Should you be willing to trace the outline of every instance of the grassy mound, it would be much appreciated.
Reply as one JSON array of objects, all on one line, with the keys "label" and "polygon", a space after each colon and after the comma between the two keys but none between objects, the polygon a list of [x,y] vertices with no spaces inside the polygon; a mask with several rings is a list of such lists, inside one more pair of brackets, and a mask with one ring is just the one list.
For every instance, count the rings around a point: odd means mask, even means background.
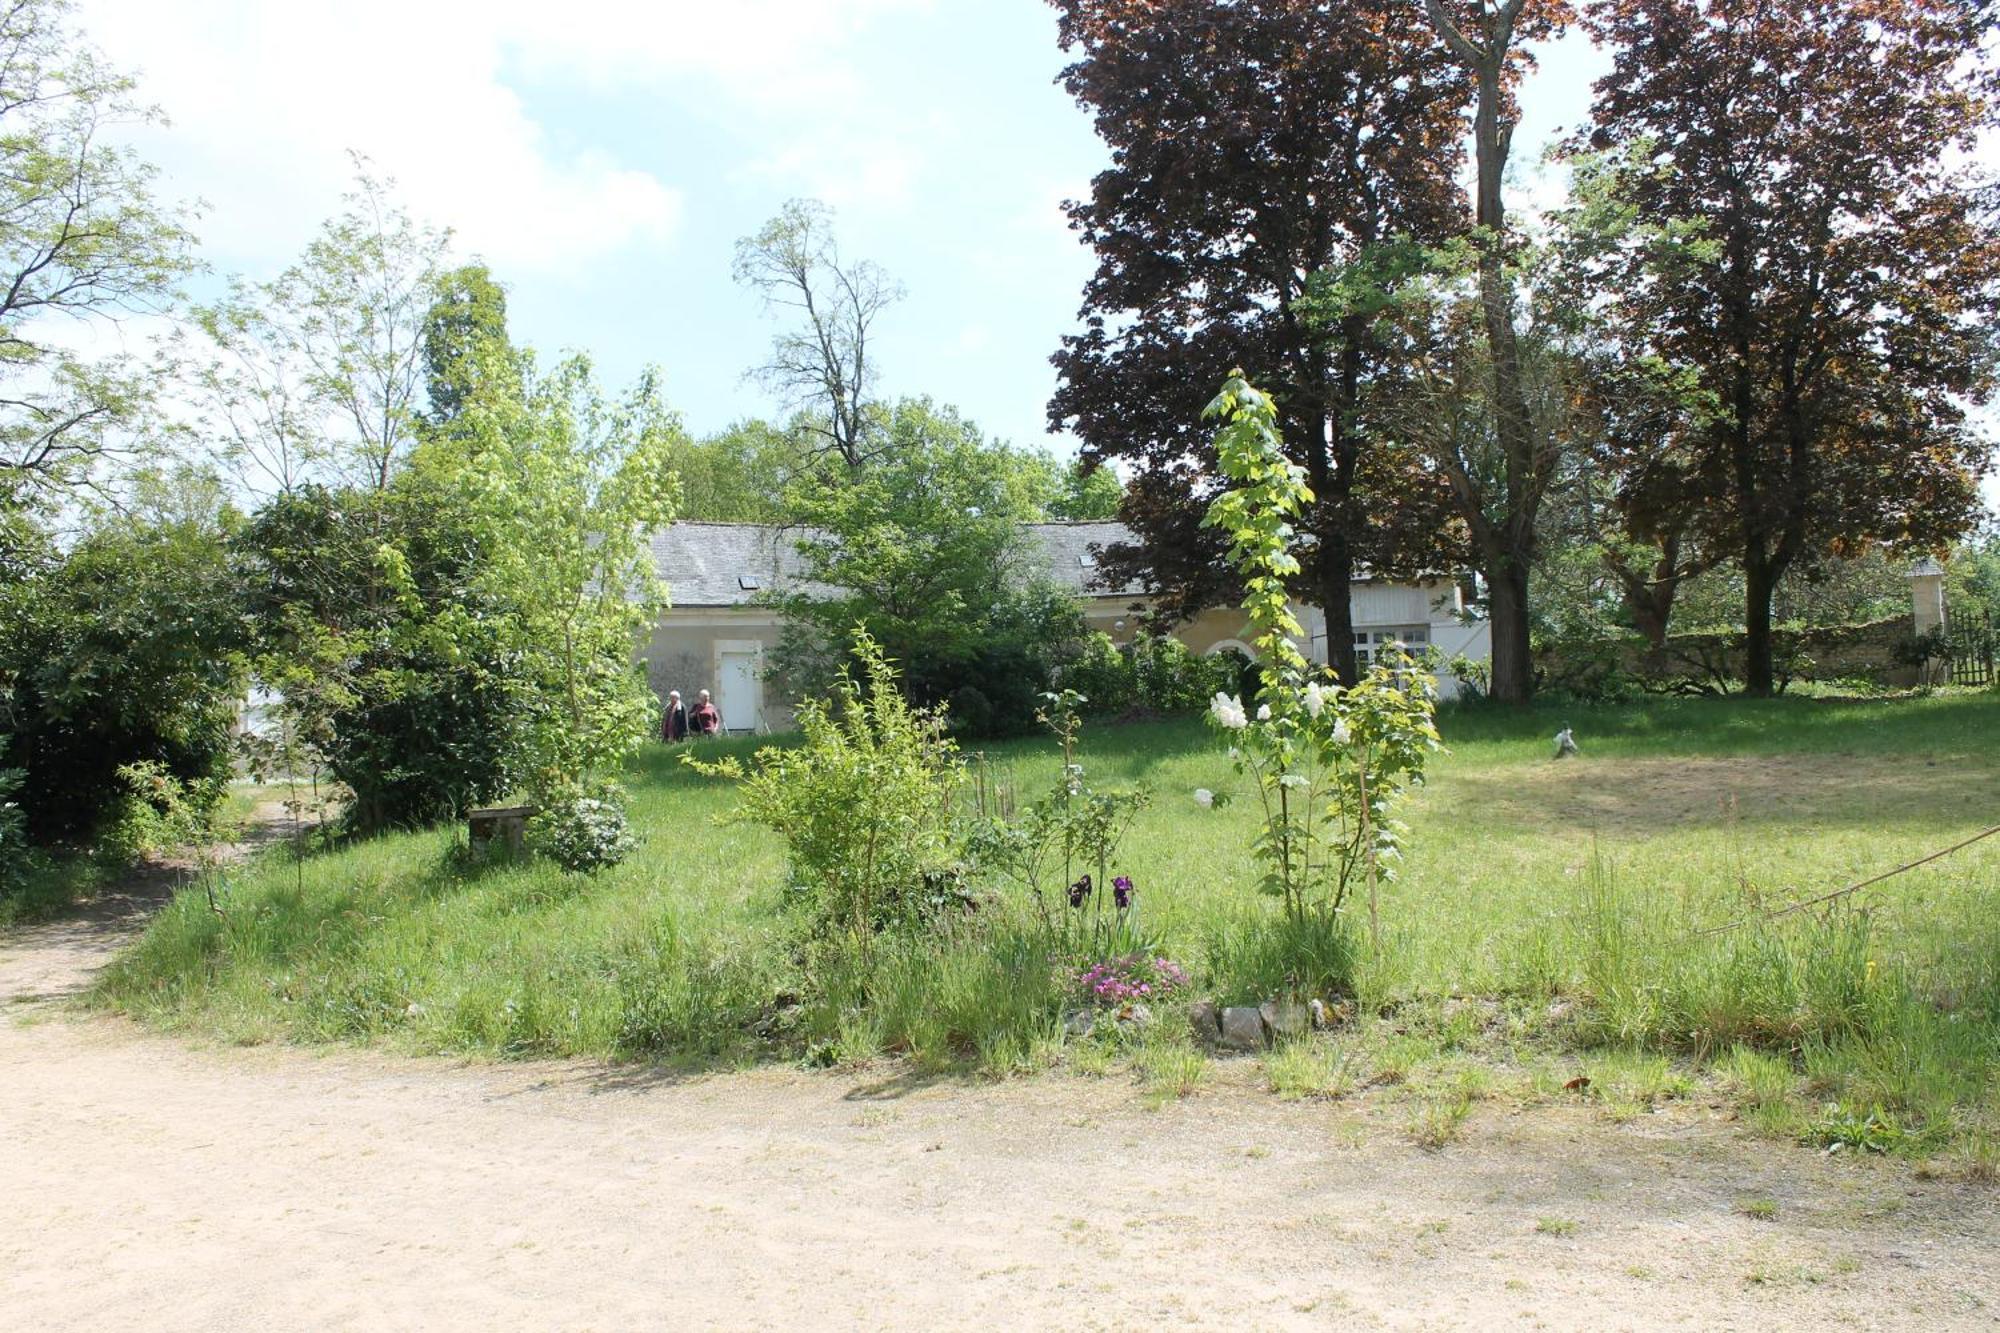
[{"label": "grassy mound", "polygon": [[[1382,950],[1353,932],[1357,1022],[1345,1033],[1272,1058],[1284,1088],[1384,1074],[1423,1106],[1426,1137],[1462,1103],[1513,1085],[1537,1096],[1580,1061],[1605,1065],[1598,1096],[1648,1104],[1696,1077],[1730,1088],[1765,1127],[1819,1141],[1897,1148],[1985,1138],[2000,1119],[1994,1071],[2000,1064],[2000,837],[1886,883],[1851,909],[1705,936],[1701,931],[1917,858],[1993,823],[2000,766],[2000,707],[1988,696],[1887,702],[1685,700],[1522,714],[1473,710],[1442,718],[1450,751],[1410,809],[1411,851],[1402,877],[1381,891]],[[154,1022],[231,1041],[364,1041],[421,1052],[639,1057],[706,1064],[767,1058],[860,1059],[893,1051],[927,1065],[1009,1070],[1103,1063],[1102,1038],[1064,1043],[1065,986],[1012,902],[976,929],[881,945],[864,958],[815,958],[797,946],[782,909],[783,848],[764,830],[726,824],[731,788],[689,772],[664,748],[647,751],[631,779],[640,852],[602,877],[569,877],[544,864],[468,867],[453,829],[387,836],[298,860],[276,853],[232,877],[220,916],[199,892],[182,896],[104,979],[104,1001]],[[1258,943],[1272,910],[1249,890],[1250,801],[1203,810],[1193,790],[1249,793],[1203,726],[1188,721],[1088,731],[1082,757],[1095,783],[1153,787],[1117,869],[1135,880],[1141,910],[1204,995],[1251,1001],[1271,971]],[[1169,1023],[1137,1050],[1136,1065],[1176,1091],[1200,1081],[1200,1058]],[[1031,741],[989,751],[991,781],[1031,793],[1055,778],[1060,759]],[[1552,762],[1549,736],[1573,725],[1582,757]]]}]

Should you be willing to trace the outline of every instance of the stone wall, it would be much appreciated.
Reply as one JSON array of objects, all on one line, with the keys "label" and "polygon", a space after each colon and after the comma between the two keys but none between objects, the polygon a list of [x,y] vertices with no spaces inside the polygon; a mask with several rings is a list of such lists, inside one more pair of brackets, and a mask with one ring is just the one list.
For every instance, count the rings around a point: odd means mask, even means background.
[{"label": "stone wall", "polygon": [[[1542,686],[1588,694],[1610,692],[1633,686],[1649,690],[1710,691],[1738,687],[1744,675],[1745,637],[1740,631],[1671,635],[1663,649],[1655,649],[1642,638],[1551,643],[1536,651],[1537,674]],[[1917,683],[1917,667],[1901,659],[1914,634],[1910,617],[1897,617],[1869,624],[1775,631],[1774,642],[1780,681],[1862,679],[1882,686],[1907,687]]]}]

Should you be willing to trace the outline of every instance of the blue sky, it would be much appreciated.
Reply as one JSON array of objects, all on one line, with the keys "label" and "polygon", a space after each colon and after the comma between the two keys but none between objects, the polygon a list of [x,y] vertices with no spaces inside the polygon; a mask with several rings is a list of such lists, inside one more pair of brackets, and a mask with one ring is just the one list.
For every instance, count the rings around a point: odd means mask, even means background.
[{"label": "blue sky", "polygon": [[[1053,10],[1039,0],[579,0],[556,6],[524,0],[173,0],[80,0],[81,23],[174,123],[139,135],[170,193],[205,200],[204,256],[217,272],[268,277],[300,250],[319,220],[338,207],[350,149],[369,154],[419,216],[454,229],[460,254],[485,258],[509,287],[515,336],[540,348],[588,350],[611,385],[626,383],[649,361],[664,367],[670,399],[697,432],[773,409],[743,373],[762,358],[772,329],[755,298],[729,280],[732,245],[796,195],[834,204],[845,251],[883,264],[910,292],[884,319],[878,348],[886,391],[954,402],[990,432],[1020,443],[1044,442],[1051,354],[1071,327],[1092,257],[1066,228],[1059,201],[1081,194],[1106,158],[1086,116],[1053,82],[1062,65]],[[1516,161],[1531,163],[1546,141],[1587,114],[1590,83],[1608,62],[1578,35],[1547,51],[1528,93]]]},{"label": "blue sky", "polygon": [[[1107,160],[1087,117],[1053,82],[1063,65],[1053,11],[1038,0],[747,0],[728,5],[667,3],[478,4],[223,0],[83,0],[82,23],[174,123],[141,139],[174,194],[206,200],[204,257],[219,271],[267,277],[300,249],[318,220],[337,207],[349,148],[373,157],[420,216],[455,229],[460,251],[486,258],[509,286],[516,335],[542,348],[589,350],[611,383],[628,381],[648,361],[665,368],[670,396],[692,428],[704,432],[772,407],[742,373],[760,360],[772,331],[755,298],[730,282],[731,247],[795,195],[833,203],[845,251],[884,264],[910,293],[881,325],[880,359],[889,393],[926,393],[958,405],[991,432],[1023,443],[1042,440],[1053,374],[1047,361],[1073,319],[1092,262],[1059,213]],[[1536,89],[1530,144],[1583,111],[1596,55],[1578,41],[1552,58]]]}]

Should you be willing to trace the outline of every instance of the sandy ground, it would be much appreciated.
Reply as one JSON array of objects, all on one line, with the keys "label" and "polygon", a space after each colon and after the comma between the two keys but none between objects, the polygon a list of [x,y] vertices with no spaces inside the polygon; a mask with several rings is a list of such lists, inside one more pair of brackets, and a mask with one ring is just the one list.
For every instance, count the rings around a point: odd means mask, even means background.
[{"label": "sandy ground", "polygon": [[[197,1049],[66,1005],[150,905],[141,891],[0,944],[0,1327],[15,1329],[507,1329],[1005,1327],[1995,1328],[2000,1311],[2000,1192],[1754,1140],[1702,1109],[1612,1126],[1585,1110],[1483,1108],[1454,1146],[1433,1154],[1409,1146],[1399,1109],[1378,1102],[1285,1105],[1253,1089],[1252,1065],[1225,1067],[1213,1091],[1152,1111],[1125,1081],[1054,1077],[994,1085],[772,1071],[688,1079],[589,1064],[474,1066],[287,1049]],[[1750,1199],[1776,1203],[1769,1221],[1742,1212]]]}]

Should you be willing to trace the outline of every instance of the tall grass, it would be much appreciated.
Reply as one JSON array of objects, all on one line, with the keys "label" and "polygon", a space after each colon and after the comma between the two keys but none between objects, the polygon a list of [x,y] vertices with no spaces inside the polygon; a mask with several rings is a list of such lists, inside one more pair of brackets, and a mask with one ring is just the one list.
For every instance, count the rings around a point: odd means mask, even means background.
[{"label": "tall grass", "polygon": [[[1703,935],[1703,931],[1914,858],[1991,823],[2000,762],[2000,706],[1989,696],[1867,703],[1663,700],[1643,706],[1448,712],[1432,784],[1409,804],[1410,849],[1402,876],[1382,891],[1382,950],[1343,923],[1289,939],[1272,904],[1253,892],[1250,802],[1205,810],[1193,790],[1233,791],[1240,780],[1199,725],[1168,723],[1086,731],[1081,758],[1095,783],[1154,789],[1120,854],[1145,930],[1191,972],[1197,995],[1242,1003],[1285,993],[1356,997],[1361,1014],[1410,1014],[1472,996],[1503,1006],[1518,1039],[1604,1059],[1664,1059],[1733,1088],[1765,1127],[1817,1139],[1989,1134],[1997,1122],[2000,1015],[2000,838],[1888,882],[1838,913]],[[1035,1069],[1061,1057],[1068,984],[1023,902],[994,902],[975,929],[810,949],[783,916],[784,850],[768,832],[719,822],[733,805],[730,786],[692,775],[656,746],[632,774],[633,822],[645,843],[626,865],[588,880],[533,863],[474,869],[459,860],[453,831],[383,836],[291,862],[284,848],[232,876],[218,917],[200,893],[182,896],[104,979],[105,1001],[163,1024],[235,1040],[362,1041],[421,1051],[626,1057],[709,1064],[768,1058],[847,1061],[897,1055],[925,1068]],[[983,757],[991,782],[1026,791],[1048,787],[1062,762],[1042,744],[997,745]],[[1176,1088],[1200,1079],[1164,1053],[1182,1039],[1163,1023],[1146,1056]],[[1582,758],[1552,762],[1548,737],[1572,725]],[[1427,1051],[1463,1051],[1470,1039],[1445,1030],[1424,1036]]]}]

